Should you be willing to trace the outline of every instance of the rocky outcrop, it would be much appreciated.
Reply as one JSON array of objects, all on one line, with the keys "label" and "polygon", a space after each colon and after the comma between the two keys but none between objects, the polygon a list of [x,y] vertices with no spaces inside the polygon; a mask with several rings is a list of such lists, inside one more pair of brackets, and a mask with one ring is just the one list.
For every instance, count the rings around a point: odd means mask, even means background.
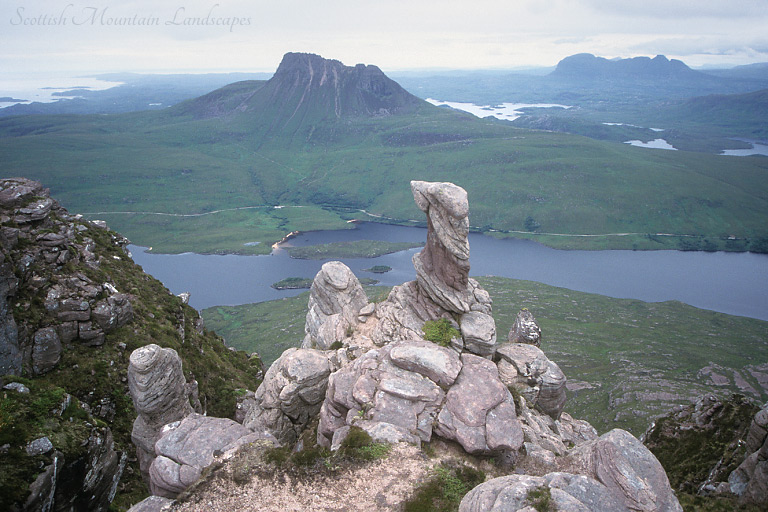
[{"label": "rocky outcrop", "polygon": [[[99,269],[100,257],[95,252],[95,244],[89,229],[103,229],[71,215],[49,196],[49,191],[39,183],[22,178],[0,179],[0,321],[0,374],[20,374],[25,367],[33,375],[40,375],[55,368],[66,345],[76,341],[89,346],[104,344],[105,335],[131,321],[133,314],[130,295],[119,292],[113,283],[97,283],[81,272],[65,269],[81,264],[93,269]],[[43,317],[28,318],[25,314],[31,309],[31,300],[41,300],[46,308]],[[112,241],[123,249],[128,242],[125,238],[115,236]],[[8,303],[15,297],[18,314],[15,318]]]},{"label": "rocky outcrop", "polygon": [[459,512],[506,512],[544,510],[563,512],[605,511],[620,512],[629,512],[620,498],[599,482],[583,476],[566,473],[554,472],[544,476],[512,475],[495,478],[472,489],[461,501]]},{"label": "rocky outcrop", "polygon": [[287,349],[276,362],[272,364],[266,373],[263,382],[256,392],[243,421],[243,425],[255,431],[267,431],[274,435],[281,445],[292,445],[298,438],[311,419],[317,415],[325,397],[329,375],[335,369],[327,354],[318,349]]},{"label": "rocky outcrop", "polygon": [[499,379],[495,365],[487,360],[471,354],[457,355],[455,351],[424,341],[394,342],[380,349],[372,350],[331,376],[326,398],[321,408],[317,442],[324,446],[338,445],[338,436],[343,436],[350,426],[357,426],[368,432],[374,439],[391,442],[404,441],[415,443],[430,441],[433,433],[458,442],[470,453],[497,453],[517,450],[522,446],[523,433],[516,419],[514,403],[509,392]]},{"label": "rocky outcrop", "polygon": [[203,416],[196,413],[192,413],[179,422],[171,423],[164,428],[161,436],[155,444],[155,457],[149,469],[150,489],[153,495],[174,498],[199,479],[204,469],[211,465],[216,457],[235,450],[243,445],[263,440],[272,446],[275,439],[265,432],[255,432],[230,419]]},{"label": "rocky outcrop", "polygon": [[621,498],[628,509],[638,511],[648,512],[683,511],[671,487],[664,469],[654,455],[636,438],[624,430],[614,429],[595,440],[584,443],[572,449],[568,455],[568,461],[577,473],[599,481],[613,493]]},{"label": "rocky outcrop", "polygon": [[496,356],[500,376],[505,385],[514,387],[530,404],[554,419],[558,419],[564,407],[566,400],[566,378],[557,364],[548,359],[544,353],[534,345],[519,343],[511,343],[498,348]]},{"label": "rocky outcrop", "polygon": [[746,438],[746,459],[729,475],[728,480],[730,491],[740,497],[741,502],[760,504],[768,504],[768,403],[761,410],[757,412],[749,428]]},{"label": "rocky outcrop", "polygon": [[137,417],[134,422],[131,438],[136,447],[141,471],[146,481],[149,481],[149,468],[155,456],[155,444],[162,434],[163,427],[167,424],[181,420],[193,412],[186,392],[185,381],[182,370],[182,362],[175,350],[151,344],[135,350],[131,355],[128,371],[128,382]]},{"label": "rocky outcrop", "polygon": [[305,338],[303,344],[303,348],[318,348],[322,350],[327,350],[336,342],[340,342],[349,336],[348,331],[352,329],[358,321],[360,310],[368,304],[367,297],[357,278],[347,266],[340,262],[333,261],[324,264],[316,276],[311,287],[308,311],[305,326]]},{"label": "rocky outcrop", "polygon": [[508,341],[511,343],[525,343],[540,347],[541,343],[541,330],[534,317],[527,308],[523,308],[517,315],[515,321],[508,334]]},{"label": "rocky outcrop", "polygon": [[455,348],[460,351],[465,350],[484,357],[491,357],[495,350],[497,333],[492,315],[492,302],[488,293],[473,279],[469,278],[469,268],[468,216],[469,208],[465,190],[451,183],[435,183],[420,181],[411,181],[411,187],[416,204],[426,214],[428,227],[427,241],[424,249],[412,257],[418,280],[394,288],[385,302],[376,306],[377,325],[371,335],[374,342],[380,345],[392,341],[423,339],[421,328],[425,321],[436,320],[443,317],[456,317],[462,334],[461,345]]}]

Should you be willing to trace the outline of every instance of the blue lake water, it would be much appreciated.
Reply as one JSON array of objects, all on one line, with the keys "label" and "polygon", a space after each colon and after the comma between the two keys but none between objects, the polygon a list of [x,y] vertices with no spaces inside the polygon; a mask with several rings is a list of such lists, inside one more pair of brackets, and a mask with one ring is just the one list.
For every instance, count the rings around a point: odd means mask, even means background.
[{"label": "blue lake water", "polygon": [[[469,239],[471,250],[471,276],[492,275],[536,281],[570,289],[621,298],[632,298],[652,302],[676,300],[704,309],[768,320],[768,255],[747,253],[659,251],[570,251],[556,250],[530,241],[510,239],[501,240],[471,232]],[[144,253],[143,248],[131,246],[134,260],[148,272],[160,280],[174,293],[191,292],[190,304],[199,309],[217,305],[233,305],[271,300],[297,294],[304,290],[273,290],[270,285],[286,277],[313,277],[325,261],[291,259],[285,250],[277,249],[271,255],[255,256],[182,254],[168,255]],[[427,229],[362,222],[356,229],[303,233],[287,243],[295,246],[354,240],[425,241]],[[382,285],[393,286],[415,278],[411,258],[420,248],[374,258],[342,259],[359,276],[379,279]],[[388,265],[394,269],[386,274],[374,274],[362,271],[374,265]]]}]

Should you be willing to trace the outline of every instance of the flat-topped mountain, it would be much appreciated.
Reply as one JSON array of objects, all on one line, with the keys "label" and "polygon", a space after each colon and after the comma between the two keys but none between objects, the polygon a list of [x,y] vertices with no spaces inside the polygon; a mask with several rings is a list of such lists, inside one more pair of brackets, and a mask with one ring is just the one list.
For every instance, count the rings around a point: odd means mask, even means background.
[{"label": "flat-topped mountain", "polygon": [[365,116],[386,116],[413,112],[424,102],[409,93],[375,66],[359,64],[353,67],[344,65],[338,60],[325,59],[319,55],[303,53],[286,53],[272,79],[265,82],[253,81],[235,83],[180,105],[178,111],[205,117],[218,116],[236,112],[252,112],[275,128],[285,128],[326,120]]},{"label": "flat-topped mountain", "polygon": [[703,73],[693,70],[681,61],[660,55],[653,58],[647,57],[638,57],[625,59],[611,60],[586,53],[582,53],[567,57],[560,61],[550,76],[563,78],[578,79],[681,79],[687,80],[712,78]]}]

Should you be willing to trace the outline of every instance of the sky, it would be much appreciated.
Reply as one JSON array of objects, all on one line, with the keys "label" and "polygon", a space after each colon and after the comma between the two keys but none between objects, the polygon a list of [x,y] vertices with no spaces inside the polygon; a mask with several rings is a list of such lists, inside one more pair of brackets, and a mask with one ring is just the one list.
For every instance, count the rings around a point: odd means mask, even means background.
[{"label": "sky", "polygon": [[359,63],[374,64],[386,71],[417,69],[507,69],[553,65],[566,56],[585,52],[608,58],[664,55],[682,60],[690,66],[730,66],[768,61],[768,0],[298,0],[0,0],[0,74],[88,72],[274,72],[284,53],[291,51],[316,53],[352,65]]}]

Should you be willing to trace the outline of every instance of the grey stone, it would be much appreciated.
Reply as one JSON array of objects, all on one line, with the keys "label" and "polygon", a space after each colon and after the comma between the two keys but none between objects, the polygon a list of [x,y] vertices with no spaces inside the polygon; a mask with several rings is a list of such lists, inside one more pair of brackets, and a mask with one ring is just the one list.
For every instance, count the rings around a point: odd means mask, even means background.
[{"label": "grey stone", "polygon": [[40,375],[48,372],[54,368],[60,360],[62,347],[60,340],[55,328],[51,327],[46,327],[36,331],[33,338],[32,357],[32,370],[35,375]]},{"label": "grey stone", "polygon": [[53,445],[48,437],[40,437],[28,443],[25,449],[28,456],[35,456],[44,454],[49,452],[53,449]]},{"label": "grey stone", "polygon": [[171,499],[160,496],[150,496],[139,502],[128,509],[128,512],[165,512],[170,510],[175,501]]},{"label": "grey stone", "polygon": [[306,317],[305,330],[304,348],[318,348],[326,351],[333,343],[341,341],[347,337],[347,331],[356,325],[360,310],[368,304],[367,297],[357,278],[347,266],[337,261],[331,261],[324,264],[314,279],[310,292],[309,305],[309,310]]},{"label": "grey stone", "polygon": [[162,348],[153,343],[135,350],[131,353],[128,371],[128,385],[137,415],[130,438],[136,446],[142,475],[149,481],[149,467],[155,456],[155,443],[162,433],[162,427],[169,423],[181,420],[193,411],[185,392],[185,381],[182,370],[181,360],[175,350],[168,348]]},{"label": "grey stone", "polygon": [[493,317],[485,313],[477,311],[471,311],[462,315],[460,320],[461,332],[464,341],[464,345],[467,350],[477,355],[484,357],[489,357],[494,354],[496,347],[496,329]]},{"label": "grey stone", "polygon": [[261,432],[255,432],[231,419],[210,417],[192,413],[179,422],[177,427],[165,429],[162,435],[155,444],[156,457],[149,468],[151,494],[172,498],[197,481],[206,467],[213,463],[215,454],[228,452],[246,444],[262,440],[271,444],[275,441],[271,435]]},{"label": "grey stone", "polygon": [[680,512],[682,508],[670,486],[666,473],[656,457],[636,438],[624,430],[614,429],[595,440],[584,443],[574,448],[568,455],[568,460],[575,467],[580,469],[579,473],[599,481],[616,495],[622,497],[625,505],[631,510],[652,512]]},{"label": "grey stone", "polygon": [[246,427],[259,431],[269,431],[282,445],[289,445],[296,441],[310,420],[318,414],[325,395],[329,376],[333,368],[326,353],[318,350],[293,348],[285,351],[278,360],[274,362],[266,372],[263,382],[254,395],[253,402],[245,414],[243,423]]},{"label": "grey stone", "polygon": [[399,344],[390,350],[389,356],[394,365],[412,371],[428,377],[440,386],[449,386],[453,384],[461,369],[462,365],[458,355],[453,351],[439,346],[427,341],[412,341],[406,344]]},{"label": "grey stone", "polygon": [[499,373],[502,381],[506,386],[514,386],[527,401],[555,419],[559,417],[566,401],[566,387],[567,379],[556,363],[549,360],[541,350],[533,345],[520,343],[509,343],[497,348],[496,356]]},{"label": "grey stone", "polygon": [[30,393],[29,388],[22,384],[17,382],[11,382],[3,386],[3,389],[8,390],[14,390],[20,393],[26,394]]},{"label": "grey stone", "polygon": [[511,343],[525,343],[540,347],[541,343],[541,330],[532,314],[528,309],[524,308],[517,315],[514,323],[508,335],[508,341]]},{"label": "grey stone", "polygon": [[546,488],[550,491],[550,510],[562,512],[579,512],[596,511],[629,512],[627,508],[610,489],[593,479],[578,475],[554,472],[544,476],[512,475],[495,478],[479,485],[466,494],[460,503],[459,512],[507,512],[520,511],[531,512],[535,510],[528,493]]}]

